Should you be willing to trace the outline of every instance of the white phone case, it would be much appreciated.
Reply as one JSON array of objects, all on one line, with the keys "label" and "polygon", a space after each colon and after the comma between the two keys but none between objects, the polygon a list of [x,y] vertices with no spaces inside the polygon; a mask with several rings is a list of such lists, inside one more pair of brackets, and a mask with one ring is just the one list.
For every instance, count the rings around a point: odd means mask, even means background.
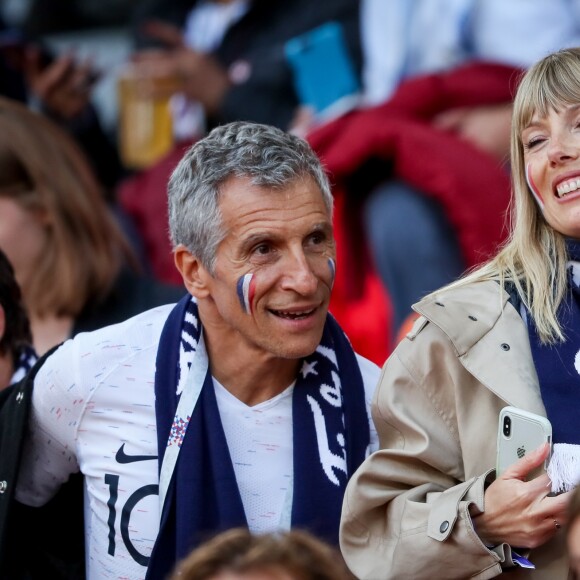
[{"label": "white phone case", "polygon": [[[552,445],[552,426],[547,418],[514,407],[508,406],[501,410],[499,418],[497,441],[497,459],[496,468],[498,477],[508,467],[512,465],[527,454],[535,450],[546,442]],[[545,471],[549,462],[549,455],[544,464],[529,474],[528,479],[533,479]]]}]

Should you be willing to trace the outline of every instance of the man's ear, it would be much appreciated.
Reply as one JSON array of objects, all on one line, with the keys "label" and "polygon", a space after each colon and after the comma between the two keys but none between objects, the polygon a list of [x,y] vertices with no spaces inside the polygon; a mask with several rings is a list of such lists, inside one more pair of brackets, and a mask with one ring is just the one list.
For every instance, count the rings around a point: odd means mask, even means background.
[{"label": "man's ear", "polygon": [[185,286],[189,293],[198,298],[203,298],[209,296],[209,289],[207,285],[207,280],[211,277],[209,273],[198,258],[192,254],[184,245],[180,244],[174,249],[174,261],[176,266],[182,277]]}]

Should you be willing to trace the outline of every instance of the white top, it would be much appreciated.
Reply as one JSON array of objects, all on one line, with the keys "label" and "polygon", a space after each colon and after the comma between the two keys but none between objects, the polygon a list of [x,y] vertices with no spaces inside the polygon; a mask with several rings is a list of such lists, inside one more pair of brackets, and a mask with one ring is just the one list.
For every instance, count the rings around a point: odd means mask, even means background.
[{"label": "white top", "polygon": [[[85,531],[87,551],[87,575],[89,579],[144,578],[149,557],[158,532],[159,517],[157,443],[154,398],[154,372],[159,337],[172,305],[151,310],[122,323],[90,333],[83,333],[68,341],[52,355],[38,372],[33,393],[30,437],[27,441],[16,495],[18,500],[29,505],[42,505],[51,498],[70,474],[80,469],[85,476]],[[261,531],[288,528],[292,474],[291,386],[277,397],[249,408],[216,383],[216,394],[250,529]],[[365,387],[368,410],[379,375],[378,366],[358,356]],[[369,412],[372,451],[379,446]]]},{"label": "white top", "polygon": [[560,48],[580,45],[580,0],[361,0],[361,33],[365,63],[363,73],[366,103],[375,104],[388,98],[403,79],[418,75],[448,70],[471,59],[492,61],[522,67],[528,67],[547,54]]},{"label": "white top", "polygon": [[227,31],[245,15],[250,7],[248,0],[235,0],[225,3],[208,0],[197,3],[188,13],[184,28],[184,40],[186,45],[196,51],[206,53],[214,51],[221,43]]},{"label": "white top", "polygon": [[[249,8],[249,0],[235,0],[224,3],[207,0],[203,0],[195,5],[189,12],[186,19],[183,32],[184,42],[186,46],[199,53],[209,53],[215,50],[221,43],[228,30],[245,15]],[[182,92],[173,96],[170,101],[173,120],[174,137],[178,140],[192,139],[196,135],[204,134],[205,129],[205,116],[203,107],[199,102],[188,99]]]}]

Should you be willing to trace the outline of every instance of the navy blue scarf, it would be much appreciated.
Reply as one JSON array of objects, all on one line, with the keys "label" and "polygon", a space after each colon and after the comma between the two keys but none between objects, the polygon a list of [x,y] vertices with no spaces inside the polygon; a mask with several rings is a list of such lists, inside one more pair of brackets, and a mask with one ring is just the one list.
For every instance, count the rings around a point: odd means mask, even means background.
[{"label": "navy blue scarf", "polygon": [[[557,469],[553,467],[549,472],[553,479],[559,480],[555,488],[567,489],[574,485],[570,482],[566,482],[567,476],[562,477],[562,468],[569,472],[576,453],[569,454],[570,447],[565,455],[556,453],[571,445],[580,445],[580,431],[578,419],[578,409],[580,405],[580,241],[567,239],[567,249],[571,263],[568,269],[568,290],[558,312],[558,319],[566,341],[550,345],[542,344],[532,318],[528,314],[528,330],[532,355],[539,381],[541,395],[546,411],[547,416],[552,425],[554,452],[552,463],[561,464]],[[554,469],[560,473],[554,473]]]},{"label": "navy blue scarf", "polygon": [[[554,443],[569,443],[580,444],[580,430],[578,424],[578,407],[580,403],[580,375],[575,366],[575,360],[580,347],[580,289],[573,279],[573,270],[571,266],[568,270],[568,291],[558,311],[558,319],[566,340],[552,345],[541,344],[533,319],[528,315],[528,327],[532,354],[539,381],[542,399],[549,419],[552,424]],[[580,261],[580,242],[568,240],[567,247],[571,261]]]},{"label": "navy blue scarf", "polygon": [[[219,413],[211,376],[208,370],[193,416],[174,421],[182,386],[202,331],[195,301],[186,295],[171,312],[162,332],[157,356],[155,382],[157,431],[160,470],[168,444],[181,446],[175,469],[169,484],[160,522],[160,531],[148,566],[147,579],[164,578],[177,561],[187,555],[191,549],[216,533],[233,527],[248,526]],[[292,526],[306,529],[327,541],[337,545],[342,500],[347,481],[364,459],[369,442],[369,429],[362,378],[356,357],[349,342],[332,316],[328,315],[320,345],[315,352],[304,360],[293,391],[293,442],[294,482],[292,516]]]}]

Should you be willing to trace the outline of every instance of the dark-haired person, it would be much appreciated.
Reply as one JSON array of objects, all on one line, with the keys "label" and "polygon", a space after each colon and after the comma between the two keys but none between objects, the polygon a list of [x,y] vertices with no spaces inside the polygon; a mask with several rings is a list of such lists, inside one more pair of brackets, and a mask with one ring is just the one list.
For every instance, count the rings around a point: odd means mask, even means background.
[{"label": "dark-haired person", "polygon": [[13,268],[4,254],[0,249],[0,389],[21,380],[37,359],[36,354],[32,346],[32,337],[27,315],[22,302],[20,289],[15,279]]}]

